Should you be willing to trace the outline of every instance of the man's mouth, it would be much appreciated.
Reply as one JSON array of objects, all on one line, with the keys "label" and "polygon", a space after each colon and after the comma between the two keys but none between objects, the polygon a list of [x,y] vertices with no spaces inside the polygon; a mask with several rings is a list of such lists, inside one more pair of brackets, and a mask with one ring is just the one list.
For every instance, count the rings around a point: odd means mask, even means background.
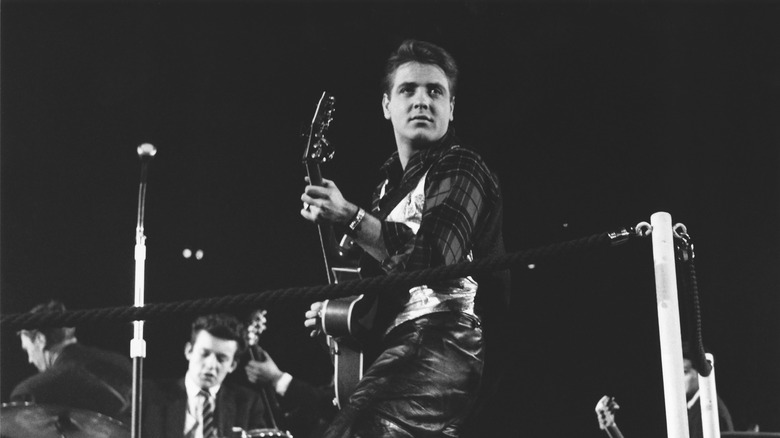
[{"label": "man's mouth", "polygon": [[411,121],[420,121],[433,122],[433,119],[430,117],[422,115],[418,115],[410,118]]}]

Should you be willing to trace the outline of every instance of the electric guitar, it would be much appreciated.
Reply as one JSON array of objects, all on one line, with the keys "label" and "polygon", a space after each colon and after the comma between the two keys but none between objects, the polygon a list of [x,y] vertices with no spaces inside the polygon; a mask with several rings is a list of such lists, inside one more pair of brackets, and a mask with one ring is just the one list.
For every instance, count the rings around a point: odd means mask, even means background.
[{"label": "electric guitar", "polygon": [[619,409],[619,405],[615,401],[614,397],[607,396],[605,395],[600,399],[595,408],[600,429],[605,430],[610,438],[624,438],[615,421],[614,412]]},{"label": "electric guitar", "polygon": [[[369,301],[362,295],[335,299],[324,301],[320,319],[321,325],[320,329],[326,334],[334,367],[334,386],[336,394],[335,402],[341,409],[362,377],[365,365],[363,351],[359,339],[365,339],[372,326],[376,305],[374,301]],[[313,117],[303,158],[310,184],[315,185],[322,185],[322,176],[320,165],[329,161],[333,158],[335,151],[325,137],[326,132],[333,118],[335,97],[323,91]],[[335,259],[344,259],[352,244],[346,236],[341,245],[336,243],[333,227],[329,225],[318,224],[318,231],[329,284],[338,283],[340,279],[360,279],[360,269],[355,267],[336,267],[332,265]]]}]

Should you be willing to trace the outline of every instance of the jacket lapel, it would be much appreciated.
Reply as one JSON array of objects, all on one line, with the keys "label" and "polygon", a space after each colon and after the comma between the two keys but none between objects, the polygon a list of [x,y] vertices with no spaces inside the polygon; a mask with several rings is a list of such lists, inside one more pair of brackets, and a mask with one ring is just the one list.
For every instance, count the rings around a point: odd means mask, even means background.
[{"label": "jacket lapel", "polygon": [[224,384],[223,383],[217,395],[217,400],[215,410],[215,415],[220,433],[224,435],[228,434],[236,424],[236,415],[237,407],[235,397],[232,393],[230,387]]},{"label": "jacket lapel", "polygon": [[187,408],[187,395],[183,378],[177,382],[175,396],[169,405],[166,426],[166,436],[173,437],[183,435]]}]

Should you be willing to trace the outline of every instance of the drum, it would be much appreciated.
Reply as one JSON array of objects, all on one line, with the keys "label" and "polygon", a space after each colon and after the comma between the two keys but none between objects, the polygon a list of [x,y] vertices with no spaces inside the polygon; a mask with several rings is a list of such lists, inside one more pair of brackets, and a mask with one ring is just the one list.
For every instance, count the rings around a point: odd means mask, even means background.
[{"label": "drum", "polygon": [[0,408],[0,435],[4,438],[59,438],[63,437],[74,438],[130,438],[130,429],[119,421],[99,413],[87,410],[55,405],[13,402],[3,404]]},{"label": "drum", "polygon": [[289,432],[271,428],[263,428],[261,429],[252,429],[245,432],[247,438],[260,438],[273,437],[290,438],[294,438]]}]

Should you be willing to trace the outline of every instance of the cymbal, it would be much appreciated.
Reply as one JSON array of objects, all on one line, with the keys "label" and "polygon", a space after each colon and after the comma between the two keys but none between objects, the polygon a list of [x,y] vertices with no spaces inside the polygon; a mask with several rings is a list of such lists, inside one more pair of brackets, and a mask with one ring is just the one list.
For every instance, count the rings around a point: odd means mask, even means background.
[{"label": "cymbal", "polygon": [[4,438],[22,438],[26,437],[51,438],[130,438],[129,428],[119,421],[99,413],[87,410],[55,405],[13,402],[15,403],[3,403],[0,409],[0,435]]}]

